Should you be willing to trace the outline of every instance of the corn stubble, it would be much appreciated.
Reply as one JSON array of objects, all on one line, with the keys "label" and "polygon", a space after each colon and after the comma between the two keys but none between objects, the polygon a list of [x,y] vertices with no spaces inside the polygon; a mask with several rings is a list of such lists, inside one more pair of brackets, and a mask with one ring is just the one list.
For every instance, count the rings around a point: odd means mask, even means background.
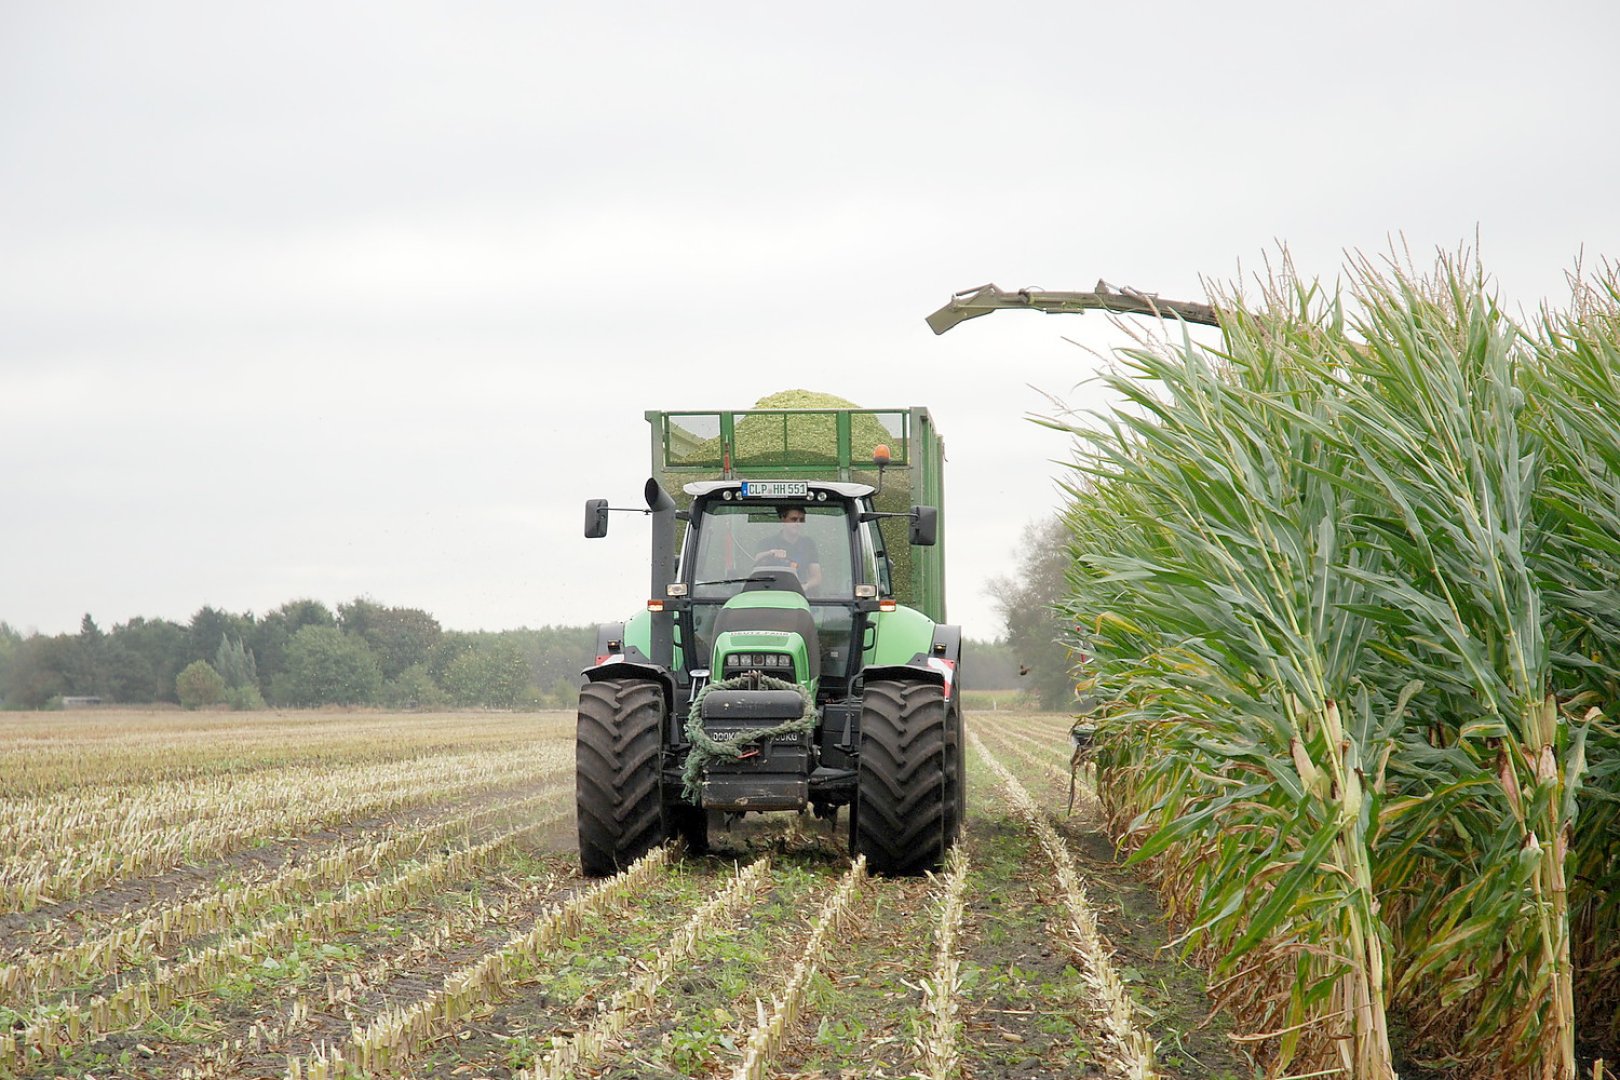
[{"label": "corn stubble", "polygon": [[961,1075],[961,1025],[959,1017],[959,999],[961,989],[959,939],[963,920],[969,860],[965,847],[957,845],[948,856],[946,876],[937,891],[938,914],[935,935],[935,962],[931,976],[921,985],[924,1026],[917,1038],[919,1075],[929,1080],[952,1080]]},{"label": "corn stubble", "polygon": [[31,1060],[47,1058],[94,1035],[138,1025],[167,1010],[186,997],[203,992],[225,976],[248,967],[268,950],[284,947],[309,933],[328,936],[441,891],[446,884],[499,859],[521,842],[563,820],[563,811],[554,811],[549,817],[517,827],[479,845],[412,863],[388,879],[351,886],[332,899],[301,908],[171,962],[159,963],[148,977],[127,983],[105,996],[97,995],[81,1006],[74,996],[44,1007],[24,1019],[15,1034],[0,1035],[0,1068],[16,1067]]},{"label": "corn stubble", "polygon": [[866,878],[865,856],[859,855],[823,903],[809,937],[782,986],[774,995],[770,1009],[756,998],[756,1023],[744,1043],[742,1059],[732,1073],[733,1080],[763,1080],[770,1075],[770,1066],[786,1034],[798,1020],[805,990],[816,973],[818,963],[832,935],[842,927],[852,904]]},{"label": "corn stubble", "polygon": [[453,816],[382,837],[340,845],[308,863],[291,865],[269,879],[210,891],[181,903],[164,906],[142,920],[87,934],[73,944],[24,952],[0,967],[0,996],[11,1002],[40,1001],[50,992],[73,983],[104,978],[143,961],[148,953],[194,937],[226,930],[238,921],[308,897],[320,886],[347,883],[362,872],[389,869],[402,860],[469,831],[483,818],[524,813],[558,803],[569,791],[557,785],[540,793],[463,816]]},{"label": "corn stubble", "polygon": [[658,989],[696,954],[702,942],[746,904],[753,903],[770,881],[770,860],[761,859],[739,870],[727,883],[697,909],[628,986],[614,995],[589,1022],[567,1037],[553,1037],[553,1046],[530,1071],[520,1071],[514,1080],[562,1080],[579,1075],[579,1071],[597,1061],[613,1040],[656,1005]]},{"label": "corn stubble", "polygon": [[349,1075],[351,1065],[366,1073],[400,1068],[433,1038],[454,1027],[482,1005],[509,997],[512,985],[534,961],[554,949],[566,935],[578,932],[588,917],[608,911],[645,886],[668,865],[669,849],[655,848],[617,876],[594,883],[543,913],[526,933],[518,934],[504,947],[447,976],[439,990],[408,1006],[386,1009],[365,1027],[356,1027],[344,1048],[322,1047],[309,1057],[288,1060],[288,1080],[324,1080]]},{"label": "corn stubble", "polygon": [[0,914],[76,897],[117,881],[154,873],[244,848],[256,840],[427,804],[454,795],[513,785],[539,772],[560,773],[564,762],[554,747],[545,746],[352,765],[317,772],[298,766],[251,776],[234,775],[154,784],[129,795],[86,794],[75,791],[0,802],[0,834],[6,840],[0,860]]},{"label": "corn stubble", "polygon": [[997,779],[1015,816],[1033,833],[1052,868],[1062,908],[1061,934],[1090,993],[1091,1006],[1104,1036],[1104,1058],[1112,1067],[1112,1072],[1129,1080],[1155,1080],[1159,1075],[1155,1063],[1156,1044],[1140,1022],[1136,1008],[1112,960],[1111,951],[1100,933],[1095,913],[1067,845],[1022,783],[997,759],[976,733],[969,731],[970,743]]},{"label": "corn stubble", "polygon": [[1104,379],[1123,403],[1107,416],[1048,421],[1076,436],[1069,607],[1103,704],[1095,740],[1100,792],[1117,833],[1155,868],[1184,946],[1213,969],[1215,990],[1272,1072],[1393,1078],[1392,1018],[1410,1028],[1403,1052],[1463,1076],[1574,1078],[1576,1033],[1613,1040],[1618,1026],[1620,741],[1612,721],[1620,671],[1620,291],[1611,268],[1594,287],[1577,281],[1573,309],[1520,327],[1499,309],[1476,262],[1443,256],[1431,273],[1353,263],[1349,295],[1327,295],[1283,266],[1255,305],[1225,297],[1221,346],[1142,341]]}]

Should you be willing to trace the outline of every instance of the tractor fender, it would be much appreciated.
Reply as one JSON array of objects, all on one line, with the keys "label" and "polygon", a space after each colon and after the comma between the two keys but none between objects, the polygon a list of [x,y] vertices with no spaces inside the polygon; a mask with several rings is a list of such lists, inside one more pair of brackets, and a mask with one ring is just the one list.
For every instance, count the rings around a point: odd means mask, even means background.
[{"label": "tractor fender", "polygon": [[668,669],[654,663],[636,644],[625,640],[625,622],[598,625],[595,663],[583,670],[582,675],[588,683],[612,679],[643,679],[657,682],[663,691],[667,708],[672,708],[675,695],[674,676]]},{"label": "tractor fender", "polygon": [[947,702],[953,698],[959,688],[961,641],[961,627],[949,625],[937,625],[934,629],[930,650],[915,654],[907,663],[872,666],[865,669],[862,676],[865,681],[886,680],[931,682],[942,686]]},{"label": "tractor fender", "polygon": [[961,661],[962,633],[960,626],[941,624],[935,627],[931,655],[948,659],[959,669]]},{"label": "tractor fender", "polygon": [[623,652],[626,623],[621,621],[599,624],[597,628],[594,663],[598,665],[605,663],[611,654]]}]

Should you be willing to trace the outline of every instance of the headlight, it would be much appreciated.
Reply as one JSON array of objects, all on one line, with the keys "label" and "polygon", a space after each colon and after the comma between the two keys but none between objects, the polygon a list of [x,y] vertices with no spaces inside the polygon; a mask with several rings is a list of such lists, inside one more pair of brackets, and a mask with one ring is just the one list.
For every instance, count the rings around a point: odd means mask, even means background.
[{"label": "headlight", "polygon": [[744,671],[758,671],[792,677],[794,672],[794,663],[791,655],[779,653],[733,653],[728,655],[724,667],[727,672],[732,674]]}]

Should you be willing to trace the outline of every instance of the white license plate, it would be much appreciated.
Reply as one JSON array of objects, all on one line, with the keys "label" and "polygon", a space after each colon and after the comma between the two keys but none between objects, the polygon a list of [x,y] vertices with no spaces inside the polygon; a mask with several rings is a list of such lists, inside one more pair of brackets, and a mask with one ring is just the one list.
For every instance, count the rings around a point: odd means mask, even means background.
[{"label": "white license plate", "polygon": [[742,498],[763,498],[806,497],[808,493],[807,483],[803,481],[742,481],[740,494]]}]

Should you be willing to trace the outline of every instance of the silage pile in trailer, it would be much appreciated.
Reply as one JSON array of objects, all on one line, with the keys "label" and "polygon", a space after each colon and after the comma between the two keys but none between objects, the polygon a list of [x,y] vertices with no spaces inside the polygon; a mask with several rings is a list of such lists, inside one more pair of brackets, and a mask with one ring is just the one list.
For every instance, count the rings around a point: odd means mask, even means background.
[{"label": "silage pile in trailer", "polygon": [[1106,381],[1123,402],[1106,417],[1059,425],[1077,435],[1070,612],[1084,635],[1102,701],[1094,749],[1102,795],[1120,834],[1158,872],[1187,946],[1213,968],[1212,986],[1277,1073],[1394,1076],[1392,1049],[1475,1076],[1574,1077],[1576,1036],[1613,1045],[1620,1020],[1620,741],[1613,721],[1620,684],[1620,288],[1613,273],[1576,289],[1571,307],[1520,326],[1498,307],[1477,263],[1442,258],[1430,275],[1355,263],[1345,297],[1281,276],[1255,305],[1227,298],[1219,349],[1189,341],[1123,351]]},{"label": "silage pile in trailer", "polygon": [[[787,475],[811,479],[836,480],[839,457],[836,418],[830,411],[793,417],[791,423],[778,413],[750,412],[738,417],[734,431],[735,473],[742,478]],[[878,486],[879,478],[870,458],[875,447],[895,443],[896,438],[872,412],[857,412],[850,417],[851,481]],[[887,547],[896,598],[903,603],[914,604],[919,601],[913,575],[913,557],[904,520],[884,519],[878,523]],[[756,400],[753,410],[861,410],[860,405],[831,393],[789,388]],[[906,514],[912,505],[913,483],[909,467],[887,471],[874,504],[879,511]],[[696,444],[687,452],[694,458],[721,459],[720,436]],[[750,472],[755,467],[766,467],[769,473]],[[680,504],[689,506],[690,498],[682,495]]]}]

